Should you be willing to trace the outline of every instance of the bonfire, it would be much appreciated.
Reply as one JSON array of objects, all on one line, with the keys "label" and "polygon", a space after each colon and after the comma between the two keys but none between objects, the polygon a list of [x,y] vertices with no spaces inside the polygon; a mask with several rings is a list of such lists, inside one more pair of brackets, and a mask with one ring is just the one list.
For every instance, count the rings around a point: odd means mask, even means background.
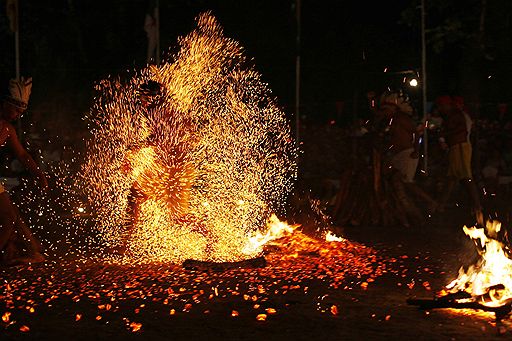
[{"label": "bonfire", "polygon": [[444,308],[454,308],[463,309],[468,308],[479,310],[494,312],[497,320],[504,319],[512,310],[512,259],[508,245],[504,242],[506,237],[500,222],[495,220],[487,222],[485,228],[464,226],[463,230],[474,242],[479,254],[477,262],[466,269],[461,267],[458,277],[443,289],[435,300],[407,300],[411,304],[418,305],[423,309]]}]

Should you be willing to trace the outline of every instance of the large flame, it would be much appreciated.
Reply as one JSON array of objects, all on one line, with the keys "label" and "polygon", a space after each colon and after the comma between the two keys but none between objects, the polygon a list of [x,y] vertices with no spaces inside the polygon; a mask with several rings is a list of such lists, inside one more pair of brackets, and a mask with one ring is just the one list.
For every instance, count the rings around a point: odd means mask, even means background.
[{"label": "large flame", "polygon": [[467,271],[462,268],[460,269],[458,278],[451,282],[447,287],[450,292],[467,291],[473,298],[473,299],[484,305],[491,306],[500,306],[512,300],[512,261],[508,247],[497,239],[501,228],[501,223],[497,221],[488,221],[485,229],[475,227],[469,228],[464,226],[463,230],[469,237],[475,241],[479,250],[480,257],[476,264],[469,267]]}]

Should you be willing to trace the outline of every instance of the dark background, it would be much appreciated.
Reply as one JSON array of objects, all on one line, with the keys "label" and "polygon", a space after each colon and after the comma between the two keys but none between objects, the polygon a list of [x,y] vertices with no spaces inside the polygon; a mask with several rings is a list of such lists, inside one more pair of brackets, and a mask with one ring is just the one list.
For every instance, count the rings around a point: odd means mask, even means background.
[{"label": "dark background", "polygon": [[[373,1],[330,1],[302,0],[302,112],[307,119],[326,122],[334,118],[346,122],[363,114],[367,90],[383,91],[387,86],[401,86],[403,76],[393,73],[404,70],[418,70],[421,64],[418,0]],[[73,123],[89,108],[94,82],[110,74],[117,74],[127,69],[139,68],[145,65],[147,40],[143,26],[149,0],[20,0],[21,48],[21,74],[35,77],[29,117],[41,121],[55,120]],[[509,83],[512,75],[511,28],[512,2],[505,0],[486,1],[482,0],[432,0],[428,2],[428,90],[429,100],[440,94],[462,94],[473,106],[473,114],[493,114],[484,108],[512,99]],[[295,13],[293,0],[264,0],[260,1],[238,0],[160,0],[162,52],[176,44],[177,37],[188,33],[194,26],[194,17],[202,11],[211,10],[224,27],[226,35],[240,41],[288,114],[292,117],[295,87]],[[14,74],[14,40],[3,8],[0,23],[0,41],[3,51],[0,61],[2,85]],[[420,89],[407,87],[413,98],[418,98]],[[481,26],[482,12],[485,20]]]}]

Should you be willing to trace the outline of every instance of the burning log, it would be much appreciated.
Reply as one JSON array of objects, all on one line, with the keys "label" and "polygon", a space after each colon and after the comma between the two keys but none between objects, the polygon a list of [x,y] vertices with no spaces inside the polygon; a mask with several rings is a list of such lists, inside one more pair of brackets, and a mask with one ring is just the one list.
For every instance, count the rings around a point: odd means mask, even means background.
[{"label": "burning log", "polygon": [[187,270],[216,271],[220,272],[234,269],[247,268],[261,268],[265,267],[267,263],[264,257],[260,255],[260,257],[253,258],[245,260],[232,262],[222,262],[202,261],[190,259],[183,261],[182,267]]},{"label": "burning log", "polygon": [[496,313],[495,314],[496,321],[500,321],[508,316],[512,311],[512,300],[507,301],[505,304],[498,306],[489,306],[479,303],[479,302],[469,298],[463,298],[471,295],[464,292],[460,292],[459,298],[456,298],[455,294],[447,295],[439,298],[429,299],[408,299],[407,304],[415,306],[422,310],[443,309],[449,308],[456,309],[470,309]]},{"label": "burning log", "polygon": [[440,297],[432,299],[414,299],[406,300],[408,304],[417,306],[421,309],[452,308],[457,309],[473,309],[494,312],[498,322],[510,314],[512,310],[512,260],[507,246],[498,240],[501,229],[501,223],[497,221],[488,221],[485,228],[474,227],[470,228],[464,227],[464,232],[475,242],[481,258],[466,270],[462,267],[459,272],[459,276],[446,287],[448,293]]}]

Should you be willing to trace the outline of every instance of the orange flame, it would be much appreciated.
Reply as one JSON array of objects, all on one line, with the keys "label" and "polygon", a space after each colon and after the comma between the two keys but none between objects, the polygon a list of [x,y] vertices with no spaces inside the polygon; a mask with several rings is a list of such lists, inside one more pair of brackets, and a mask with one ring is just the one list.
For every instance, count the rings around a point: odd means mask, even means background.
[{"label": "orange flame", "polygon": [[512,300],[512,260],[507,246],[496,239],[501,229],[501,223],[497,221],[488,221],[485,229],[474,227],[469,228],[464,225],[463,231],[480,246],[480,257],[476,264],[469,267],[466,272],[463,267],[460,269],[458,278],[452,281],[446,288],[451,292],[466,291],[472,295],[473,299],[477,299],[482,304],[488,306],[500,306]]}]

